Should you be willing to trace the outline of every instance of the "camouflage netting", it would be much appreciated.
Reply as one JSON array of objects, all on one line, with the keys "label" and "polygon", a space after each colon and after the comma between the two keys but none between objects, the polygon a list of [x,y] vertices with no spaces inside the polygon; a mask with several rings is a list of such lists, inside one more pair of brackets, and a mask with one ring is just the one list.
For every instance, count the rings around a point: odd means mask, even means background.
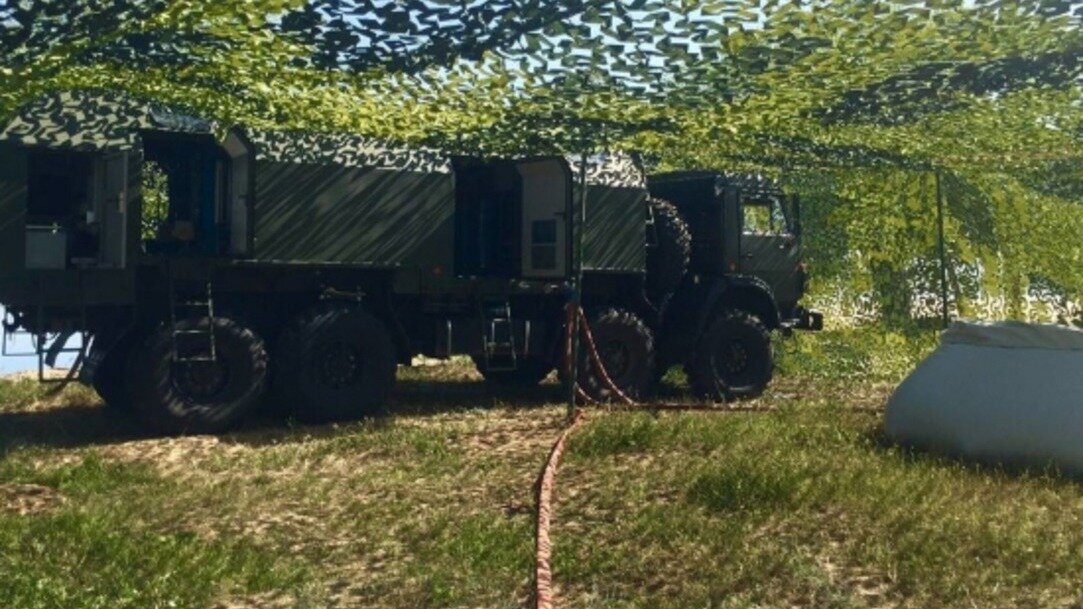
[{"label": "camouflage netting", "polygon": [[[590,154],[587,158],[586,178],[587,184],[624,188],[646,188],[646,174],[642,165],[634,155],[617,153]],[[582,156],[566,155],[566,160],[573,171],[579,172],[582,162]]]},{"label": "camouflage netting", "polygon": [[[945,273],[950,314],[972,317],[1079,320],[1083,287],[1083,6],[1065,0],[951,0],[774,2],[761,0],[482,0],[466,4],[450,0],[256,0],[240,3],[205,0],[26,0],[0,6],[0,122],[27,103],[57,91],[107,90],[182,108],[223,125],[245,124],[254,130],[358,134],[366,138],[470,155],[571,155],[600,150],[641,151],[651,170],[717,169],[759,174],[778,180],[805,201],[805,238],[814,275],[813,301],[830,309],[833,319],[911,322],[940,312]],[[938,246],[937,175],[944,209],[945,264]],[[615,183],[631,183],[633,175],[614,168]]]},{"label": "camouflage netting", "polygon": [[257,159],[276,162],[319,164],[328,164],[431,173],[448,173],[452,171],[451,160],[448,155],[433,150],[422,148],[411,149],[403,146],[396,147],[375,139],[351,134],[334,134],[253,130],[247,130],[246,134],[255,147]]},{"label": "camouflage netting", "polygon": [[170,109],[162,104],[143,102],[124,95],[82,92],[61,92],[45,96],[22,107],[0,132],[0,141],[28,146],[87,151],[116,151],[132,149],[138,144],[140,130],[159,130],[186,133],[213,133],[213,122],[196,118]]},{"label": "camouflage netting", "polygon": [[[31,147],[103,152],[127,150],[138,147],[140,132],[149,131],[196,134],[212,134],[221,130],[215,122],[197,117],[160,103],[143,101],[121,94],[84,91],[53,93],[23,106],[0,132],[0,141]],[[395,145],[375,138],[354,134],[240,128],[253,144],[258,160],[311,164],[331,164],[430,173],[450,173],[453,168],[450,154],[422,146]],[[588,184],[630,188],[645,188],[643,168],[631,154],[605,153],[588,156],[587,178]],[[573,169],[578,170],[581,158],[569,155],[566,160]]]}]

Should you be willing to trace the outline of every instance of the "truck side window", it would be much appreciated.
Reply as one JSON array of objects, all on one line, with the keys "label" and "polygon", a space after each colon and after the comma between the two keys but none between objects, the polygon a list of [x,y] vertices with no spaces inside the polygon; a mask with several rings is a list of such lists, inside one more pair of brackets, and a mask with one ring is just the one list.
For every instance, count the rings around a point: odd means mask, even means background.
[{"label": "truck side window", "polygon": [[781,235],[789,233],[787,218],[780,199],[774,197],[765,199],[746,199],[742,201],[743,233],[753,235]]},{"label": "truck side window", "polygon": [[143,163],[141,175],[142,210],[141,237],[144,242],[156,240],[168,219],[169,211],[168,176],[157,162],[148,160]]},{"label": "truck side window", "polygon": [[773,220],[771,206],[758,201],[746,201],[742,207],[743,215],[743,233],[755,235],[772,234],[776,232]]}]

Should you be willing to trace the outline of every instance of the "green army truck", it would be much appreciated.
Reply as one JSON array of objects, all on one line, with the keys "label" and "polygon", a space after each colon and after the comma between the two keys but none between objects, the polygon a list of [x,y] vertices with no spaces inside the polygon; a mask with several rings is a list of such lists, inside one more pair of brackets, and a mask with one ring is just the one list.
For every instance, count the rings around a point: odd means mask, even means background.
[{"label": "green army truck", "polygon": [[[44,365],[77,344],[81,380],[95,387],[110,408],[132,413],[164,433],[217,432],[235,425],[264,402],[280,403],[303,421],[328,421],[385,413],[398,366],[421,354],[439,358],[466,353],[493,384],[536,384],[557,366],[573,269],[577,175],[565,158],[483,159],[398,147],[358,136],[228,129],[165,107],[107,94],[60,93],[25,106],[0,135],[0,300],[6,307],[5,334],[28,333]],[[647,394],[664,365],[694,361],[672,355],[683,344],[691,353],[710,348],[713,363],[722,351],[709,331],[740,309],[769,329],[785,327],[778,309],[741,309],[746,302],[775,301],[770,286],[727,268],[709,277],[696,266],[705,255],[681,218],[682,197],[672,204],[652,198],[643,173],[630,156],[596,155],[588,164],[581,295],[603,360],[617,386],[635,397]],[[705,396],[724,397],[752,394],[770,380],[770,345],[763,333],[728,336],[744,346],[745,362],[709,364],[714,384],[696,383]],[[584,389],[603,400],[608,392],[585,360],[581,362]],[[714,285],[707,292],[685,286]]]},{"label": "green army truck", "polygon": [[773,363],[768,332],[823,329],[823,314],[803,308],[799,303],[808,286],[808,268],[802,260],[800,202],[796,197],[786,195],[777,184],[758,175],[729,174],[711,171],[693,171],[652,175],[648,183],[652,196],[671,202],[691,230],[692,249],[687,272],[666,306],[658,356],[662,369],[674,364],[683,363],[690,385],[698,394],[712,399],[756,397],[766,386],[772,377]]}]

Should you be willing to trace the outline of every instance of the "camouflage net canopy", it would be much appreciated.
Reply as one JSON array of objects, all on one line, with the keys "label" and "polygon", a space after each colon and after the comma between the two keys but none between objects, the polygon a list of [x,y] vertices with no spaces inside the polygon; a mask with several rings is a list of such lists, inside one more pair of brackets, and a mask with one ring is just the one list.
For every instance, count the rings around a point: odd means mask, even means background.
[{"label": "camouflage net canopy", "polygon": [[1072,1],[913,0],[886,2],[823,0],[813,2],[648,0],[371,0],[22,0],[0,4],[0,120],[5,123],[25,104],[55,91],[96,90],[159,103],[223,124],[312,132],[346,132],[417,146],[485,154],[569,154],[598,150],[638,150],[660,169],[712,168],[765,173],[805,201],[804,225],[818,301],[838,316],[910,321],[940,310],[936,186],[944,197],[950,309],[959,316],[1078,320],[1083,289],[1083,6]]}]

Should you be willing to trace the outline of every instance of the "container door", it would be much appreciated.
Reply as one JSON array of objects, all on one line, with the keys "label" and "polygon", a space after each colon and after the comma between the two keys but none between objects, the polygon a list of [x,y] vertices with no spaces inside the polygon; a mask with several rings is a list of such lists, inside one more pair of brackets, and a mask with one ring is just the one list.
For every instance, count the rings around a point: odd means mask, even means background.
[{"label": "container door", "polygon": [[126,267],[128,246],[128,226],[127,222],[129,203],[128,175],[129,167],[127,151],[101,158],[98,168],[100,178],[98,182],[97,205],[101,227],[99,257],[100,267],[120,269]]},{"label": "container door", "polygon": [[229,194],[227,215],[229,226],[229,253],[239,256],[246,256],[250,254],[251,234],[251,222],[253,171],[253,153],[251,144],[235,131],[228,135],[223,145],[230,159],[228,190]]},{"label": "container door", "polygon": [[558,279],[568,277],[570,270],[570,234],[568,221],[571,216],[572,176],[565,161],[557,158],[520,163],[516,166],[521,180],[522,204],[522,266],[521,273],[523,278]]},{"label": "container door", "polygon": [[24,271],[25,267],[24,239],[26,231],[27,181],[28,173],[26,152],[9,145],[0,144],[0,281],[10,278],[19,278]]}]

